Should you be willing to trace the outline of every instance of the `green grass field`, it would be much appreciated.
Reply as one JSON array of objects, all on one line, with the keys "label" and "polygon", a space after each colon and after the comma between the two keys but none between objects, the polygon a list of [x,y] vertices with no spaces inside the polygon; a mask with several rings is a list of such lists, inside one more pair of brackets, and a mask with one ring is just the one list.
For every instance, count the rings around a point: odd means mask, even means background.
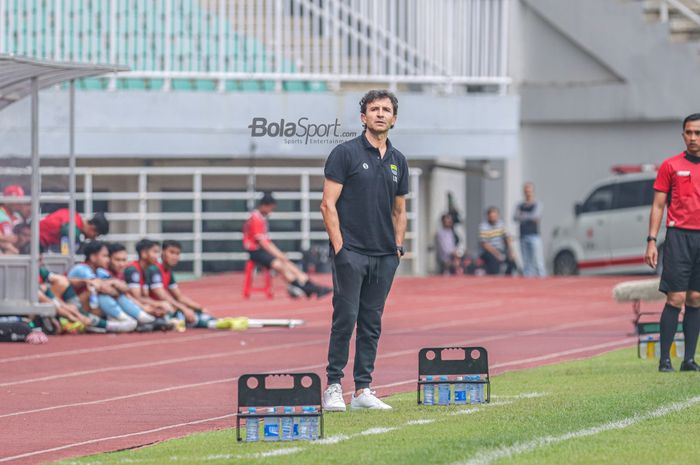
[{"label": "green grass field", "polygon": [[492,378],[492,405],[478,406],[418,407],[414,392],[393,396],[386,400],[395,408],[388,412],[369,411],[326,414],[326,440],[318,442],[266,443],[236,443],[235,429],[199,434],[140,449],[92,456],[58,463],[65,464],[201,464],[214,465],[250,463],[323,465],[334,464],[398,465],[409,464],[553,464],[683,464],[700,463],[700,445],[697,440],[700,429],[700,375],[693,373],[659,374],[654,362],[638,360],[634,349],[624,349],[587,360],[571,362],[501,375]]}]

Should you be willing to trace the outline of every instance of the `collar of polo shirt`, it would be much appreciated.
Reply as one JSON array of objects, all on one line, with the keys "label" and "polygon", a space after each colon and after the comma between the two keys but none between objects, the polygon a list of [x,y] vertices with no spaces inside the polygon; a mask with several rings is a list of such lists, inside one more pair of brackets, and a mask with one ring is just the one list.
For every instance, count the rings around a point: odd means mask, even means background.
[{"label": "collar of polo shirt", "polygon": [[[378,150],[378,148],[373,146],[369,141],[366,135],[366,131],[362,131],[362,138],[361,136],[363,146],[367,149],[374,150]],[[387,150],[385,154],[385,156],[390,153],[393,149],[393,146],[388,138],[386,140]]]}]

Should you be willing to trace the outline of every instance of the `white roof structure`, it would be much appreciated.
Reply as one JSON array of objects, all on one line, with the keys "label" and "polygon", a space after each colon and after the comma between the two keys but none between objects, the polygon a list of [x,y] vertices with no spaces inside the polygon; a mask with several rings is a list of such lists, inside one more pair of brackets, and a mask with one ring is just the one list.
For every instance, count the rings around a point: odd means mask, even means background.
[{"label": "white roof structure", "polygon": [[0,54],[0,110],[30,94],[31,90],[31,79],[37,78],[39,90],[53,86],[62,82],[81,78],[97,76],[102,74],[123,71],[127,71],[128,67],[123,67],[111,65],[100,65],[45,61],[11,55]]},{"label": "white roof structure", "polygon": [[[75,240],[74,223],[75,201],[74,113],[74,88],[73,81],[77,79],[128,70],[128,68],[112,65],[100,65],[53,62],[11,55],[0,54],[0,110],[28,95],[31,99],[31,219],[32,238],[30,255],[0,255],[0,314],[54,314],[55,310],[52,305],[38,303],[39,243],[39,227],[41,188],[39,169],[38,108],[39,90],[67,81],[71,82],[69,103],[70,133],[69,179],[71,195],[66,199],[69,205],[70,215],[70,254],[66,258],[72,262]],[[0,196],[0,202],[7,200]]]}]

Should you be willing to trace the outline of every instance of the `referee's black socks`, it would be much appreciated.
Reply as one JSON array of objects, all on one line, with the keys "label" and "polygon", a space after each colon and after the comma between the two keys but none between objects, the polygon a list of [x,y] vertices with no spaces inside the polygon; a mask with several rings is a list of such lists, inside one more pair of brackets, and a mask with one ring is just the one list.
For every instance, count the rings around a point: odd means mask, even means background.
[{"label": "referee's black socks", "polygon": [[[674,339],[677,328],[680,313],[681,309],[673,306],[667,303],[661,315],[660,324],[660,359],[661,361],[670,359],[670,349]],[[686,339],[686,353],[689,353],[688,341]],[[694,341],[697,342],[697,335]]]},{"label": "referee's black socks", "polygon": [[698,338],[700,331],[700,308],[696,307],[692,307],[685,305],[685,312],[683,320],[683,330],[685,341],[685,351],[684,360],[687,361],[693,359],[695,354]]}]

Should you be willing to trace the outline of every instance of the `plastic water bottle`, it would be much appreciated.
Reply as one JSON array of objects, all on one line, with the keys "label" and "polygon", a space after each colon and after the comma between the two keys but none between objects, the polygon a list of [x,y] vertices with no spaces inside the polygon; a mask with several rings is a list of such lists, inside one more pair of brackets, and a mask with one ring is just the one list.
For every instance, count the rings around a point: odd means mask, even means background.
[{"label": "plastic water bottle", "polygon": [[[308,440],[313,441],[319,438],[319,416],[307,416],[308,426]],[[306,412],[312,414],[318,413],[316,407],[306,407]]]},{"label": "plastic water bottle", "polygon": [[[257,442],[259,439],[259,418],[246,418],[246,442]],[[248,414],[256,414],[256,408],[252,408],[248,408]]]},{"label": "plastic water bottle", "polygon": [[[485,391],[484,393],[485,387],[485,383],[480,383],[478,384],[477,385],[477,390],[478,402],[480,403],[484,403],[485,401]],[[477,379],[481,380],[480,375]]]},{"label": "plastic water bottle", "polygon": [[[298,438],[301,440],[309,440],[309,417],[303,415],[298,418]],[[302,407],[302,413],[307,413],[308,407]]]},{"label": "plastic water bottle", "polygon": [[[300,425],[301,417],[296,415],[292,417],[293,425],[293,435],[292,433],[293,440],[299,440],[301,439],[300,434]],[[293,413],[296,409],[292,407],[292,408]]]},{"label": "plastic water bottle", "polygon": [[[451,388],[450,384],[446,383],[439,383],[438,386],[438,405],[450,405],[450,392]],[[441,376],[439,381],[448,381],[448,376]]]},{"label": "plastic water bottle", "polygon": [[[279,441],[280,437],[279,424],[280,426],[280,418],[277,416],[266,416],[263,421],[264,441]],[[276,408],[269,408],[266,412],[272,414],[276,413]]]},{"label": "plastic water bottle", "polygon": [[69,255],[70,251],[69,242],[69,237],[67,236],[62,236],[60,240],[60,251],[61,255],[65,255],[63,256]]},{"label": "plastic water bottle", "polygon": [[98,295],[96,289],[90,285],[89,290],[89,305],[92,310],[96,310],[99,308],[99,304]]},{"label": "plastic water bottle", "polygon": [[457,377],[458,383],[455,383],[454,388],[454,403],[458,405],[467,404],[467,387],[466,383],[462,382],[464,377]]},{"label": "plastic water bottle", "polygon": [[473,382],[469,383],[470,404],[483,403],[484,399],[483,394],[483,384],[477,382],[481,380],[480,375],[471,375],[464,378]]},{"label": "plastic water bottle", "polygon": [[640,339],[639,346],[639,350],[640,358],[645,359],[649,358],[648,353],[648,346],[651,341],[653,345],[653,336],[644,336]]},{"label": "plastic water bottle", "polygon": [[284,407],[283,411],[286,415],[281,417],[280,423],[281,435],[281,441],[290,441],[294,439],[294,418],[292,415],[294,411],[293,407]]},{"label": "plastic water bottle", "polygon": [[[423,387],[424,392],[424,396],[423,403],[426,405],[434,405],[434,400],[435,384],[424,384]],[[428,381],[433,381],[433,376],[427,376],[425,380]]]}]

